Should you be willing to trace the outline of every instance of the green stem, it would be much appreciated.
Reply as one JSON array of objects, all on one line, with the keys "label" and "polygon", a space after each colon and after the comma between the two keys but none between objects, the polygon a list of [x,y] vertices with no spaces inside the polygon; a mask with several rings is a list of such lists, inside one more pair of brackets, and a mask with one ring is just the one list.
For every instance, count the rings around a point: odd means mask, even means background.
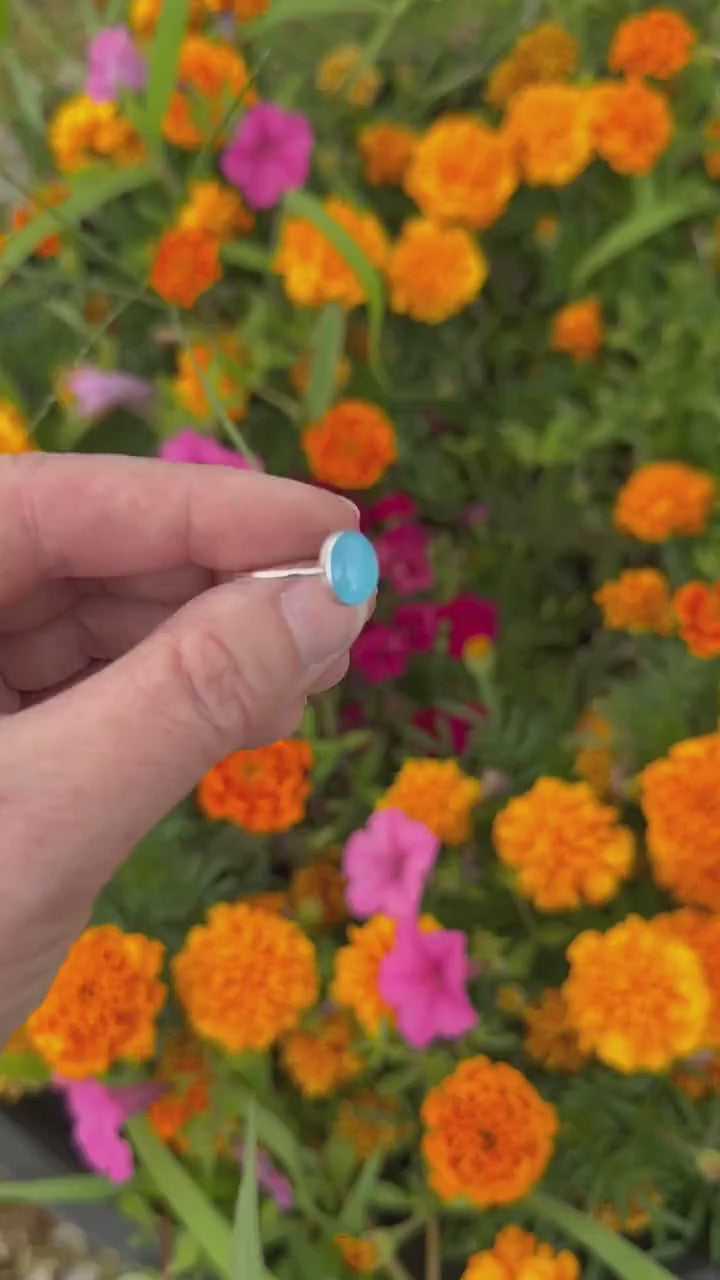
[{"label": "green stem", "polygon": [[628,1241],[603,1226],[588,1215],[545,1193],[537,1191],[531,1194],[525,1202],[529,1210],[539,1218],[551,1224],[583,1246],[621,1280],[672,1280],[671,1273]]},{"label": "green stem", "polygon": [[360,55],[344,82],[342,89],[345,93],[349,93],[365,69],[375,63],[397,24],[412,5],[413,0],[397,0],[380,18],[373,32],[361,51]]},{"label": "green stem", "polygon": [[0,1182],[0,1203],[29,1203],[51,1204],[87,1202],[112,1198],[117,1192],[117,1188],[104,1178],[91,1175],[72,1176],[33,1180],[25,1182]]},{"label": "green stem", "polygon": [[438,1218],[434,1216],[428,1220],[426,1227],[426,1248],[425,1271],[425,1280],[442,1280],[442,1255],[441,1236]]}]

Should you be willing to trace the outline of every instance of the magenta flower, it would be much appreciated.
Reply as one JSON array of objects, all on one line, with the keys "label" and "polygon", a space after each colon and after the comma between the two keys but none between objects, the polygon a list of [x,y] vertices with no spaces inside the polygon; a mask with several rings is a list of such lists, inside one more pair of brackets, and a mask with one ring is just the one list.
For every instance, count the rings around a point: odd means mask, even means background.
[{"label": "magenta flower", "polygon": [[130,1180],[134,1172],[133,1154],[129,1142],[120,1135],[121,1128],[131,1116],[144,1110],[167,1090],[165,1085],[153,1082],[121,1086],[110,1086],[93,1079],[77,1080],[55,1077],[54,1082],[62,1091],[71,1122],[74,1142],[88,1167],[117,1184]]},{"label": "magenta flower", "polygon": [[423,1049],[437,1039],[454,1039],[468,1032],[477,1024],[478,1016],[468,997],[466,986],[471,974],[467,953],[467,941],[464,933],[456,930],[421,931],[415,921],[402,921],[397,927],[393,949],[382,960],[379,970],[379,990],[383,999],[394,1011],[399,1032],[413,1048]]},{"label": "magenta flower", "polygon": [[64,384],[74,403],[74,409],[78,418],[87,420],[99,417],[115,409],[123,408],[131,412],[142,414],[148,410],[153,400],[154,390],[151,383],[122,371],[106,371],[90,365],[75,367],[65,375]]},{"label": "magenta flower", "polygon": [[399,491],[390,493],[379,499],[367,509],[367,517],[370,522],[381,524],[395,524],[414,519],[417,509],[415,500],[409,495]]},{"label": "magenta flower", "polygon": [[410,651],[414,653],[427,652],[433,648],[439,624],[437,606],[426,602],[401,605],[395,614],[394,626],[403,637]]},{"label": "magenta flower", "polygon": [[397,525],[388,529],[377,538],[375,544],[382,578],[391,584],[399,595],[413,595],[430,589],[434,581],[434,572],[428,557],[429,536],[421,524],[414,522]]},{"label": "magenta flower", "polygon": [[441,843],[423,823],[412,819],[399,809],[388,808],[374,812],[365,826],[350,836],[343,849],[342,868],[346,883],[345,897],[351,913],[358,918],[367,918],[378,913],[397,919],[417,916],[426,880],[436,861]]},{"label": "magenta flower", "polygon": [[393,627],[380,623],[371,622],[364,630],[352,646],[351,653],[352,661],[369,683],[380,683],[402,676],[406,670],[410,651],[405,637]]},{"label": "magenta flower", "polygon": [[449,624],[448,650],[451,657],[462,658],[465,645],[471,640],[479,636],[485,637],[494,642],[498,632],[498,612],[496,604],[491,600],[465,592],[438,609],[438,616],[441,621]]},{"label": "magenta flower", "polygon": [[162,443],[158,455],[166,461],[229,466],[241,469],[251,469],[262,470],[262,463],[257,459],[254,465],[244,456],[222,445],[211,437],[188,428],[180,431],[173,437]]},{"label": "magenta flower", "polygon": [[86,95],[99,104],[117,101],[123,88],[136,93],[145,87],[147,80],[147,64],[137,48],[130,30],[123,24],[102,29],[91,41],[88,52],[88,71],[85,88]]},{"label": "magenta flower", "polygon": [[313,133],[308,119],[303,114],[286,112],[274,103],[260,103],[245,113],[221,159],[220,166],[226,179],[240,190],[247,204],[253,209],[266,209],[275,206],[286,193],[301,188],[307,180],[314,141]]},{"label": "magenta flower", "polygon": [[[259,1149],[256,1153],[256,1164],[257,1180],[261,1189],[274,1200],[281,1213],[288,1213],[293,1209],[294,1197],[292,1186],[288,1179],[274,1164],[265,1151]],[[244,1143],[239,1143],[236,1148],[236,1155],[240,1166],[244,1164]]]}]

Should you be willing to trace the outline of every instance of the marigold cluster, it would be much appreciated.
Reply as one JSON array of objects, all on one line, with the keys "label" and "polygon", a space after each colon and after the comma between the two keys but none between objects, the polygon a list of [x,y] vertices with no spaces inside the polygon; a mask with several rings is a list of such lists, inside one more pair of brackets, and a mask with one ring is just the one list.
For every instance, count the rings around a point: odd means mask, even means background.
[{"label": "marigold cluster", "polygon": [[165,1036],[155,1076],[158,1082],[167,1087],[167,1092],[153,1102],[147,1110],[148,1121],[158,1137],[182,1150],[187,1146],[186,1128],[193,1119],[208,1112],[211,1104],[210,1093],[211,1074],[201,1045],[185,1031],[174,1031]]},{"label": "marigold cluster", "polygon": [[214,337],[213,344],[195,343],[178,350],[176,358],[177,374],[174,383],[174,393],[181,406],[199,421],[216,419],[214,400],[220,401],[227,416],[234,422],[246,417],[248,392],[237,371],[247,364],[246,352],[233,334],[221,333]]},{"label": "marigold cluster", "polygon": [[529,85],[512,98],[506,115],[505,134],[512,149],[524,180],[531,186],[565,186],[576,178],[586,168],[593,156],[593,142],[590,105],[587,90],[561,83]]},{"label": "marigold cluster", "polygon": [[539,779],[527,793],[511,800],[496,818],[493,827],[493,839],[499,859],[515,871],[517,890],[541,910],[554,911],[577,908],[585,903],[597,905],[608,901],[631,872],[634,858],[634,839],[630,830],[618,824],[618,811],[601,802],[585,782],[570,783],[550,777]]},{"label": "marigold cluster", "polygon": [[463,228],[442,226],[429,219],[414,219],[405,224],[391,251],[387,267],[387,276],[390,288],[390,306],[394,312],[408,315],[416,321],[428,324],[440,324],[459,312],[477,297],[487,277],[488,269],[486,259],[470,235]]},{"label": "marigold cluster", "polygon": [[[44,212],[60,205],[68,198],[69,192],[64,184],[54,183],[37,193],[29,203],[13,211],[11,219],[12,231],[17,232],[25,228],[38,216]],[[41,259],[47,259],[57,256],[61,249],[62,241],[59,233],[54,233],[45,237],[37,246],[34,251],[35,256]]]},{"label": "marigold cluster", "polygon": [[358,136],[358,147],[363,161],[364,175],[367,182],[373,186],[401,186],[403,181],[417,141],[418,135],[408,127],[391,121],[384,121],[369,125],[362,129]]},{"label": "marigold cluster", "polygon": [[[278,248],[274,260],[274,270],[281,276],[286,294],[297,306],[319,307],[329,302],[337,302],[347,310],[351,310],[367,301],[364,286],[351,266],[323,233],[311,221],[298,217],[288,217],[282,223]],[[355,242],[378,271],[385,266],[389,250],[388,236],[374,214],[357,209],[339,198],[331,197],[323,202],[324,210]]]},{"label": "marigold cluster", "polygon": [[693,581],[686,584],[675,593],[672,602],[672,607],[678,623],[679,633],[690,651],[694,656],[705,659],[716,657],[720,652],[720,581],[710,584],[699,581]]},{"label": "marigold cluster", "polygon": [[187,228],[173,228],[165,232],[157,246],[150,273],[150,285],[168,303],[185,309],[193,307],[201,295],[209,290],[222,276],[220,261],[220,243],[216,236],[199,227]]},{"label": "marigold cluster", "polygon": [[19,409],[10,401],[0,398],[0,454],[19,454],[33,451],[33,446],[28,434],[26,419]]},{"label": "marigold cluster", "polygon": [[231,822],[247,831],[265,834],[289,830],[303,819],[311,784],[308,776],[313,764],[312,748],[305,740],[291,739],[279,741],[267,747],[238,751],[227,757],[205,774],[198,787],[197,796],[199,806],[206,816]]},{"label": "marigold cluster", "polygon": [[305,427],[302,433],[302,446],[311,472],[321,483],[340,489],[366,489],[376,484],[397,457],[397,440],[394,426],[380,407],[365,400],[344,400],[330,408],[320,420]]},{"label": "marigold cluster", "polygon": [[426,1130],[422,1145],[432,1187],[444,1201],[462,1197],[482,1208],[506,1204],[524,1197],[542,1176],[552,1154],[558,1124],[555,1109],[542,1099],[529,1081],[517,1070],[504,1062],[494,1063],[482,1055],[462,1061],[456,1069],[428,1094],[422,1106],[421,1117]]},{"label": "marigold cluster", "polygon": [[537,1001],[526,1005],[522,1011],[526,1029],[524,1048],[528,1055],[551,1071],[567,1073],[577,1073],[586,1065],[589,1055],[580,1048],[576,1031],[570,1020],[566,1001],[562,989],[548,988],[542,992]]},{"label": "marigold cluster", "polygon": [[504,211],[518,184],[517,170],[505,136],[467,115],[449,115],[439,118],[417,142],[405,178],[405,190],[426,217],[442,222],[458,223],[473,229],[482,229],[494,223]]},{"label": "marigold cluster", "polygon": [[702,1040],[702,1048],[715,1048],[720,1046],[720,915],[708,913],[691,908],[685,908],[655,918],[654,922],[659,928],[667,930],[670,936],[677,938],[692,949],[700,963],[704,980],[710,996],[710,1005]]},{"label": "marigold cluster", "polygon": [[164,956],[163,945],[140,934],[127,934],[111,924],[86,930],[71,948],[43,1002],[28,1020],[27,1031],[35,1048],[56,1073],[76,1080],[102,1074],[120,1060],[144,1061],[154,1053],[156,1018],[165,1000],[166,988],[158,979]]},{"label": "marigold cluster", "polygon": [[682,462],[661,461],[645,464],[632,473],[618,494],[613,514],[616,527],[622,532],[646,542],[663,542],[675,536],[696,536],[704,532],[716,495],[716,483],[711,475]]},{"label": "marigold cluster", "polygon": [[720,912],[720,758],[720,733],[684,740],[671,748],[667,756],[648,765],[641,774],[641,803],[647,823],[647,846],[656,880],[682,902]]},{"label": "marigold cluster", "polygon": [[245,206],[236,192],[216,180],[193,181],[189,186],[188,199],[178,213],[177,224],[180,229],[199,229],[223,242],[252,231],[255,225],[255,216]]},{"label": "marigold cluster", "polygon": [[615,172],[624,175],[644,175],[650,171],[669,144],[673,131],[673,123],[667,101],[663,94],[639,80],[632,79],[624,82],[610,82],[597,84],[589,92],[593,143],[598,153]]},{"label": "marigold cluster", "polygon": [[564,79],[573,69],[577,61],[577,44],[573,37],[558,24],[549,22],[537,26],[520,37],[516,42],[510,54],[497,65],[490,76],[485,93],[486,100],[493,106],[499,109],[504,108],[517,93],[528,85],[548,81],[558,81]]},{"label": "marigold cluster", "polygon": [[602,346],[604,330],[601,306],[596,298],[589,297],[567,304],[556,312],[552,320],[551,333],[551,347],[554,351],[567,354],[579,362],[590,360],[595,356]]},{"label": "marigold cluster", "polygon": [[482,784],[462,771],[456,760],[411,758],[404,762],[391,785],[377,802],[376,808],[399,808],[410,817],[422,822],[445,844],[458,845],[470,838],[472,827],[472,813],[482,794]]},{"label": "marigold cluster", "polygon": [[495,1239],[491,1249],[475,1254],[469,1259],[461,1280],[579,1280],[580,1267],[577,1257],[567,1250],[556,1251],[548,1244],[539,1240],[532,1234],[515,1225],[510,1225],[501,1229]]},{"label": "marigold cluster", "polygon": [[354,1093],[339,1103],[333,1126],[333,1133],[347,1141],[358,1158],[365,1160],[376,1152],[390,1152],[400,1145],[409,1133],[409,1125],[404,1119],[400,1103],[397,1098],[368,1089]]},{"label": "marigold cluster", "polygon": [[689,62],[696,37],[693,29],[679,11],[670,8],[656,7],[627,18],[620,23],[613,37],[608,56],[610,71],[640,76],[649,76],[659,79],[669,79],[683,69]]},{"label": "marigold cluster", "polygon": [[338,1234],[333,1239],[346,1267],[359,1274],[371,1274],[380,1263],[380,1255],[377,1247],[373,1241],[344,1234]]},{"label": "marigold cluster", "polygon": [[133,125],[122,116],[116,103],[97,103],[85,95],[79,95],[60,104],[49,122],[48,141],[57,169],[62,173],[75,173],[88,167],[99,160],[106,160],[120,166],[136,164],[144,158],[144,145]]},{"label": "marigold cluster", "polygon": [[674,1060],[692,1053],[700,1046],[710,1010],[710,997],[698,958],[690,947],[653,922],[630,916],[603,934],[592,930],[580,933],[568,947],[570,973],[564,988],[570,1019],[576,1029],[581,1049],[594,1053],[608,1065],[623,1073],[665,1070]]},{"label": "marigold cluster", "polygon": [[343,45],[330,50],[317,66],[315,73],[315,87],[324,95],[330,97],[341,97],[351,106],[359,108],[371,106],[377,97],[382,87],[382,78],[377,68],[371,65],[362,65],[362,50],[356,45]]},{"label": "marigold cluster", "polygon": [[354,1034],[351,1019],[341,1010],[327,1015],[313,1029],[297,1029],[289,1033],[282,1041],[280,1048],[283,1067],[294,1084],[308,1098],[317,1098],[329,1096],[359,1075],[363,1068],[363,1058],[353,1048]]},{"label": "marigold cluster", "polygon": [[[189,35],[183,44],[178,72],[178,88],[173,92],[163,123],[163,134],[167,141],[183,150],[194,150],[209,142],[218,147],[223,142],[223,127],[230,107],[239,101],[248,107],[256,103],[257,97],[247,65],[242,55],[228,44],[199,35]],[[194,97],[201,99],[196,108]]]},{"label": "marigold cluster", "polygon": [[611,629],[628,631],[638,633],[648,632],[660,635],[669,635],[674,628],[673,611],[668,580],[663,573],[653,568],[640,568],[625,570],[617,579],[606,582],[594,595],[594,600],[602,612],[604,626]]},{"label": "marigold cluster", "polygon": [[615,754],[613,748],[613,728],[609,721],[591,706],[580,717],[577,724],[577,731],[580,740],[574,759],[574,773],[589,784],[598,796],[603,797],[607,795],[610,787],[615,760]]},{"label": "marigold cluster", "polygon": [[281,1036],[296,1026],[301,1016],[317,999],[318,979],[314,947],[296,923],[243,903],[217,905],[209,911],[206,923],[192,928],[172,965],[176,991],[194,1031],[232,1053],[265,1051]]}]

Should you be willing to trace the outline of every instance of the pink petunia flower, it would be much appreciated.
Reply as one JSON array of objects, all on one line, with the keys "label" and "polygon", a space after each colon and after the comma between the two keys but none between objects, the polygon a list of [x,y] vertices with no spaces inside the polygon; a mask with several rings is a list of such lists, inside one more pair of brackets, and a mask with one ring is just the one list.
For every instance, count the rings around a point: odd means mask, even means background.
[{"label": "pink petunia flower", "polygon": [[98,103],[108,103],[117,101],[123,89],[138,92],[145,88],[147,80],[147,63],[137,48],[130,30],[125,25],[116,25],[100,31],[91,41],[88,52],[88,71],[85,88],[86,95]]},{"label": "pink petunia flower", "polygon": [[437,1039],[454,1039],[471,1030],[478,1023],[478,1014],[469,999],[466,988],[471,972],[467,954],[467,939],[463,932],[455,930],[421,931],[415,921],[404,921],[397,926],[394,946],[381,962],[379,970],[379,990],[382,998],[394,1011],[399,1032],[413,1048],[423,1049]]},{"label": "pink petunia flower", "polygon": [[395,614],[394,627],[403,637],[410,651],[414,653],[427,652],[433,648],[439,625],[437,606],[426,602],[401,605]]},{"label": "pink petunia flower", "polygon": [[479,636],[485,637],[494,642],[498,632],[498,610],[494,601],[469,593],[463,593],[438,609],[438,618],[449,625],[449,655],[454,658],[462,658],[465,645],[471,640]]},{"label": "pink petunia flower", "polygon": [[220,166],[226,179],[240,190],[247,204],[253,209],[266,209],[275,206],[286,193],[302,188],[308,177],[314,138],[308,119],[303,114],[287,112],[274,103],[260,103],[245,113],[221,159]]},{"label": "pink petunia flower", "polygon": [[414,522],[397,525],[388,529],[377,538],[375,545],[382,577],[391,584],[399,595],[413,595],[431,589],[434,581],[434,572],[428,556],[429,535],[420,523]]},{"label": "pink petunia flower", "polygon": [[153,401],[154,389],[151,383],[135,376],[121,371],[106,371],[90,365],[83,365],[70,370],[64,377],[64,388],[71,398],[77,418],[88,420],[100,417],[115,409],[121,408],[140,414],[146,413]]},{"label": "pink petunia flower", "polygon": [[[468,718],[451,714],[434,707],[423,708],[413,716],[412,723],[433,738],[437,744],[436,751],[449,750],[450,754],[457,756],[464,754],[475,720],[486,712],[481,703],[473,702],[468,704]],[[428,754],[433,753],[432,748],[428,748]]]},{"label": "pink petunia flower", "polygon": [[398,919],[417,916],[426,880],[434,865],[440,849],[440,841],[423,823],[412,819],[399,809],[388,808],[374,812],[365,826],[350,836],[343,849],[342,868],[346,883],[345,898],[352,914],[360,919],[379,913]]},{"label": "pink petunia flower", "polygon": [[188,428],[180,431],[173,437],[162,443],[158,452],[160,457],[167,461],[215,465],[224,465],[241,469],[263,470],[261,461],[256,459],[254,466],[246,457],[224,446],[213,438]]},{"label": "pink petunia flower", "polygon": [[380,683],[402,676],[406,670],[410,651],[405,637],[393,627],[380,623],[371,622],[363,631],[353,645],[351,651],[351,660],[369,683]]},{"label": "pink petunia flower", "polygon": [[[288,1213],[292,1211],[294,1200],[292,1185],[288,1179],[274,1164],[266,1152],[259,1149],[256,1153],[256,1166],[257,1180],[261,1189],[274,1200],[279,1210],[283,1213]],[[244,1165],[244,1143],[239,1143],[236,1148],[236,1155],[240,1165]]]},{"label": "pink petunia flower", "polygon": [[167,1086],[154,1082],[120,1086],[110,1086],[93,1079],[77,1080],[55,1077],[53,1082],[62,1091],[72,1127],[73,1140],[87,1166],[117,1185],[129,1180],[134,1174],[133,1154],[129,1142],[121,1136],[120,1129],[130,1117],[144,1110],[167,1090]]}]

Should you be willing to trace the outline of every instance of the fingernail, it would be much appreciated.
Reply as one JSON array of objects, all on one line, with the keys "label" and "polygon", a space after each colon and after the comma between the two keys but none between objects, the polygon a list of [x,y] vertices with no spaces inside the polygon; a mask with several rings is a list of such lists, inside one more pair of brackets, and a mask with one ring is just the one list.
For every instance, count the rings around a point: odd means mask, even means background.
[{"label": "fingernail", "polygon": [[280,596],[280,605],[305,667],[314,667],[327,664],[345,654],[359,634],[367,620],[372,603],[355,607],[340,606],[331,596],[327,584],[320,579],[307,578],[290,580]]}]

